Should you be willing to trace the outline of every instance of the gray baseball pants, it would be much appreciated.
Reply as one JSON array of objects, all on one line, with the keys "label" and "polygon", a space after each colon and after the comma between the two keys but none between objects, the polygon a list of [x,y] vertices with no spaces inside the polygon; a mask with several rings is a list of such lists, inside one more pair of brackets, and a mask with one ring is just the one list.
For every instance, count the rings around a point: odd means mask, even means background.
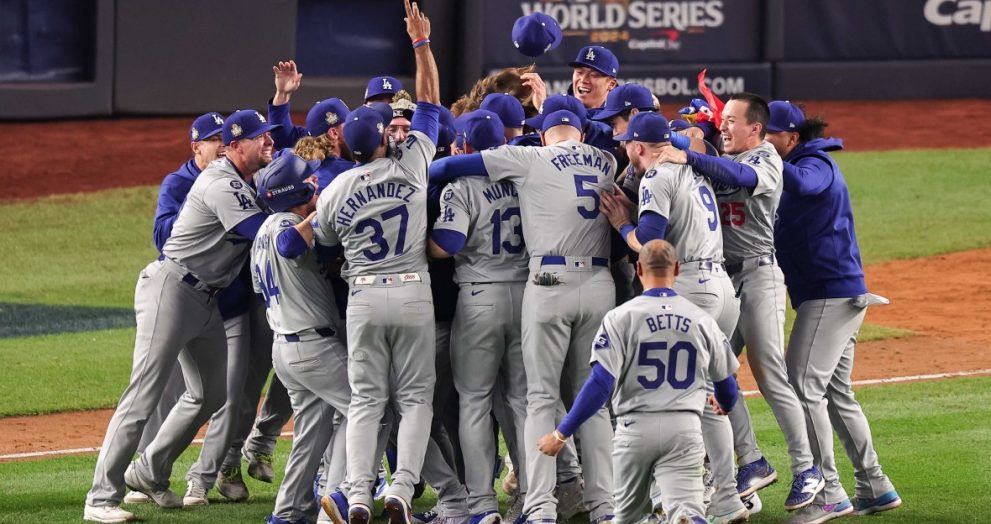
[{"label": "gray baseball pants", "polygon": [[135,291],[136,333],[131,377],[108,427],[95,469],[93,483],[85,502],[92,506],[119,505],[124,493],[124,472],[133,458],[146,422],[156,407],[177,362],[181,364],[187,390],[166,418],[156,438],[148,445],[137,464],[143,476],[152,480],[160,488],[168,487],[171,466],[175,458],[165,452],[177,448],[181,451],[191,442],[200,426],[225,402],[227,344],[221,317],[215,301],[205,286],[194,287],[183,281],[185,271],[172,261],[152,262],[140,272]]},{"label": "gray baseball pants", "polygon": [[[243,446],[245,450],[255,453],[273,455],[278,438],[281,434],[283,428],[288,422],[292,415],[292,410],[288,393],[278,376],[274,376],[271,381],[263,401],[262,406],[249,435]],[[233,465],[240,461],[240,450],[233,450],[228,455],[228,460],[234,459]],[[224,466],[232,465],[226,459]]]},{"label": "gray baseball pants", "polygon": [[[398,462],[393,481],[385,494],[399,497],[408,502],[412,500],[414,485],[418,482],[426,450],[432,418],[432,402],[435,379],[435,331],[433,306],[428,273],[378,275],[350,278],[351,294],[347,310],[348,374],[352,394],[348,415],[347,446],[348,477],[352,484],[348,501],[372,506],[372,493],[378,470],[377,435],[388,404],[391,400],[400,415],[397,446]],[[420,281],[411,282],[413,275]]]},{"label": "gray baseball pants", "polygon": [[[604,316],[615,304],[615,285],[609,268],[594,266],[588,257],[566,257],[566,265],[541,265],[540,256],[530,260],[530,276],[525,289],[522,308],[522,348],[527,377],[527,416],[524,435],[528,488],[523,511],[533,520],[557,518],[556,501],[553,495],[557,476],[555,459],[535,451],[539,438],[554,430],[559,420],[559,406],[562,400],[569,407],[590,373],[589,364],[592,342]],[[613,513],[612,491],[613,479],[611,456],[612,428],[607,407],[603,407],[579,428],[576,435],[584,444],[580,450],[584,475],[584,500],[592,520]],[[533,280],[538,273],[552,273],[558,283],[554,285],[537,285]]]},{"label": "gray baseball pants", "polygon": [[854,467],[856,482],[856,497],[875,498],[894,489],[892,483],[882,471],[873,443],[869,424],[853,393],[851,379],[857,335],[866,313],[866,308],[854,305],[855,297],[805,301],[799,306],[788,347],[787,360],[789,376],[803,408],[812,452],[826,480],[825,488],[816,498],[815,503],[833,504],[845,500],[847,495],[839,479],[833,449],[833,430],[835,429]]},{"label": "gray baseball pants", "polygon": [[[764,256],[745,260],[741,271],[731,277],[740,299],[740,317],[736,332],[731,342],[738,355],[746,344],[748,362],[759,389],[770,407],[785,438],[791,460],[792,473],[797,474],[813,466],[813,458],[805,425],[805,416],[795,391],[789,382],[784,352],[785,295],[784,277],[776,263],[760,264]],[[737,444],[737,454],[743,464],[761,458],[753,432],[749,412],[744,401],[729,414]]]},{"label": "gray baseball pants", "polygon": [[160,429],[162,424],[185,390],[185,384],[183,377],[181,366],[175,366],[173,370],[157,405],[145,424],[137,450],[137,454],[141,454],[147,446],[154,438]]}]

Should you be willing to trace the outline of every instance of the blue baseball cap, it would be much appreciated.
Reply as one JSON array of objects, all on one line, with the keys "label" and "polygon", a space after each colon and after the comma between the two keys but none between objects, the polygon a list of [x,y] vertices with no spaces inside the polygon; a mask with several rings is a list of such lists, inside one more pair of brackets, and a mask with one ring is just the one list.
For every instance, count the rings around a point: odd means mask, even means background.
[{"label": "blue baseball cap", "polygon": [[343,131],[345,141],[349,149],[356,155],[370,155],[382,144],[386,125],[379,110],[365,106],[361,106],[348,114]]},{"label": "blue baseball cap", "polygon": [[505,127],[510,128],[522,128],[525,120],[525,112],[523,107],[519,100],[513,95],[506,93],[490,93],[485,97],[480,105],[481,109],[487,110],[497,114]]},{"label": "blue baseball cap", "polygon": [[367,85],[364,98],[366,101],[370,98],[385,94],[394,95],[399,91],[403,89],[402,83],[394,77],[388,76],[379,76],[371,78]]},{"label": "blue baseball cap", "polygon": [[222,133],[224,121],[223,117],[218,112],[209,112],[196,118],[191,125],[190,130],[190,140],[194,142],[204,140],[218,134]]},{"label": "blue baseball cap", "polygon": [[381,115],[384,125],[388,126],[393,118],[393,110],[390,104],[383,102],[372,102],[374,103],[367,104],[367,106],[377,111]]},{"label": "blue baseball cap", "polygon": [[437,153],[449,153],[450,144],[455,140],[454,117],[452,113],[446,107],[438,106],[440,110],[437,142],[436,147]]},{"label": "blue baseball cap", "polygon": [[555,95],[547,98],[542,107],[542,114],[540,114],[525,120],[526,124],[535,129],[541,129],[544,118],[544,116],[559,110],[567,110],[577,115],[581,123],[581,127],[584,128],[587,115],[587,111],[582,102],[573,96],[567,95]]},{"label": "blue baseball cap", "polygon": [[480,109],[466,114],[463,121],[465,140],[474,149],[479,151],[503,145],[505,140],[504,124],[496,113],[484,109]]},{"label": "blue baseball cap", "polygon": [[462,150],[464,149],[465,135],[465,129],[468,113],[464,113],[454,119],[453,127],[455,132],[455,144],[457,148]]},{"label": "blue baseball cap", "polygon": [[674,132],[683,130],[692,127],[691,123],[683,119],[676,119],[669,121],[669,128]]},{"label": "blue baseball cap", "polygon": [[804,113],[798,106],[788,101],[776,101],[769,102],[770,116],[767,127],[767,131],[772,132],[799,132],[804,125],[806,120]]},{"label": "blue baseball cap", "polygon": [[269,124],[263,115],[256,110],[250,109],[248,110],[238,110],[231,114],[224,120],[223,133],[224,145],[229,144],[237,140],[255,138],[274,129],[283,127],[277,124]]},{"label": "blue baseball cap", "polygon": [[640,112],[633,116],[629,123],[625,134],[614,136],[613,139],[617,141],[635,141],[651,143],[666,142],[670,141],[671,135],[671,131],[667,119],[659,113],[655,112]]},{"label": "blue baseball cap", "polygon": [[539,12],[535,12],[529,15],[519,17],[515,22],[512,31],[512,37],[515,47],[523,54],[530,57],[536,57],[556,48],[562,40],[562,31],[556,19],[546,14]]},{"label": "blue baseball cap", "polygon": [[325,134],[329,129],[338,125],[342,124],[344,120],[350,111],[346,104],[340,98],[333,98],[317,102],[309,111],[306,118],[306,129],[311,136],[319,136]]},{"label": "blue baseball cap", "polygon": [[567,110],[557,110],[547,115],[543,120],[541,130],[545,133],[550,129],[562,125],[566,125],[571,126],[577,129],[581,132],[583,127],[581,120],[575,113]]},{"label": "blue baseball cap", "polygon": [[572,67],[589,67],[598,71],[610,77],[616,78],[618,74],[619,62],[616,56],[608,49],[602,46],[594,45],[582,47],[575,60],[568,64]]},{"label": "blue baseball cap", "polygon": [[305,181],[320,167],[320,160],[305,161],[295,153],[281,154],[256,174],[254,178],[259,199],[270,209],[274,212],[282,212],[309,201],[316,190],[316,186]]},{"label": "blue baseball cap", "polygon": [[634,108],[643,111],[655,109],[651,92],[645,86],[630,83],[619,86],[611,90],[608,94],[604,108],[591,118],[594,120],[607,122],[615,116]]}]

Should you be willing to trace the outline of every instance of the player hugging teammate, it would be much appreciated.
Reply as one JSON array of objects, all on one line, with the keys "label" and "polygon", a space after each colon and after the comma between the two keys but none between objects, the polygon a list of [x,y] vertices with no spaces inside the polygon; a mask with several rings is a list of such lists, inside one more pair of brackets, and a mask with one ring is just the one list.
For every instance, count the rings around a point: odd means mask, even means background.
[{"label": "player hugging teammate", "polygon": [[[234,502],[250,496],[240,474],[243,455],[251,477],[272,483],[275,440],[290,415],[294,416],[293,446],[269,523],[371,523],[379,500],[391,524],[556,522],[586,511],[591,524],[667,521],[682,523],[743,522],[763,507],[757,491],[778,479],[760,451],[735,379],[742,350],[783,434],[791,458],[790,522],[809,524],[892,509],[902,501],[879,465],[868,423],[851,390],[853,351],[867,305],[886,301],[866,291],[846,183],[830,152],[842,148],[842,140],[824,137],[825,121],[795,104],[741,92],[726,102],[696,100],[669,122],[647,88],[618,81],[619,61],[607,47],[587,46],[576,55],[570,94],[550,94],[534,67],[509,68],[484,79],[449,110],[440,105],[438,72],[430,44],[430,22],[415,3],[405,0],[405,21],[416,62],[415,101],[392,76],[371,78],[363,104],[352,110],[338,97],[314,104],[303,127],[293,125],[288,106],[303,77],[290,59],[273,67],[276,91],[266,117],[252,110],[202,115],[189,130],[193,158],[163,182],[153,237],[162,255],[140,272],[135,295],[137,330],[131,379],[108,428],[84,511],[87,522],[127,522],[135,516],[119,505],[151,502],[166,509],[207,504],[211,487]],[[517,19],[512,40],[523,55],[538,56],[561,43],[558,22],[541,12]],[[207,419],[211,426],[182,498],[168,488],[172,465]],[[856,471],[852,501],[839,481],[831,437],[834,426]],[[508,450],[507,513],[501,513],[494,486],[502,468],[498,439],[500,432]],[[419,514],[411,509],[427,483],[437,492],[437,505]],[[784,346],[785,292],[798,313],[786,354]],[[257,421],[252,419],[270,368],[276,375]]]}]

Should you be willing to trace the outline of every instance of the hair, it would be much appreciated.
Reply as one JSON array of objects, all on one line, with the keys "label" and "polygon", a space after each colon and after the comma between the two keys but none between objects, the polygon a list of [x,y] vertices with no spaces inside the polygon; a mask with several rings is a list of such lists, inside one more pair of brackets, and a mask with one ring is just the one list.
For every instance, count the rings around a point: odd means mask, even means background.
[{"label": "hair", "polygon": [[[829,124],[822,115],[816,115],[812,117],[807,117],[805,123],[799,131],[799,142],[806,142],[814,139],[823,138],[825,135],[825,130]],[[804,104],[795,104],[801,109],[803,113],[807,114]]]},{"label": "hair", "polygon": [[673,275],[674,273],[678,258],[675,248],[671,244],[664,240],[660,239],[654,239],[643,245],[639,253],[639,262],[644,272],[656,276],[664,276]]},{"label": "hair", "polygon": [[765,99],[756,94],[744,92],[732,95],[729,100],[740,100],[747,103],[746,117],[749,123],[758,122],[762,127],[760,135],[761,139],[765,136],[770,114],[768,103]]},{"label": "hair", "polygon": [[304,160],[318,160],[322,161],[333,154],[334,149],[337,142],[326,134],[324,134],[316,137],[310,136],[301,138],[294,147],[294,152]]},{"label": "hair", "polygon": [[509,93],[516,97],[523,106],[527,116],[537,115],[537,109],[533,107],[531,100],[532,92],[529,87],[524,86],[520,77],[524,74],[533,72],[537,69],[535,63],[521,67],[513,67],[502,69],[477,81],[468,94],[461,96],[451,107],[452,114],[457,117],[464,113],[478,109],[486,95],[493,93]]}]

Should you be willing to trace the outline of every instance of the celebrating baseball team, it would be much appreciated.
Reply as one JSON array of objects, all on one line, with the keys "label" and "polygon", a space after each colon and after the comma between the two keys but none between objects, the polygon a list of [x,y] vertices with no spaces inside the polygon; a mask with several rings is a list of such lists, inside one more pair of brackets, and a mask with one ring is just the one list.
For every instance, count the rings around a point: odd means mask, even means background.
[{"label": "celebrating baseball team", "polygon": [[[275,91],[266,116],[254,110],[202,114],[190,127],[191,159],[162,181],[152,237],[161,255],[140,272],[135,291],[136,335],[131,376],[108,427],[85,504],[84,520],[109,523],[135,519],[122,505],[150,503],[165,509],[206,505],[210,488],[233,502],[250,497],[241,473],[271,484],[276,441],[287,421],[294,419],[292,447],[269,523],[370,523],[378,499],[390,523],[484,524],[564,521],[587,511],[590,523],[725,523],[745,521],[763,508],[759,491],[779,478],[759,447],[735,377],[742,352],[782,432],[790,459],[789,523],[810,524],[893,509],[902,502],[878,461],[868,423],[850,385],[855,343],[868,305],[887,303],[866,289],[847,184],[829,152],[842,149],[842,140],[823,136],[827,123],[792,103],[740,92],[723,103],[706,89],[670,122],[647,87],[618,83],[619,61],[608,48],[590,44],[576,55],[570,92],[551,96],[533,66],[505,69],[485,78],[449,109],[441,106],[438,72],[430,42],[430,22],[415,3],[405,0],[405,23],[415,57],[415,103],[396,77],[371,78],[362,104],[352,110],[339,97],[316,102],[300,127],[291,121],[290,100],[303,78],[292,60],[274,66]],[[553,17],[534,12],[517,20],[511,37],[522,55],[538,56],[560,45],[562,33]],[[184,497],[169,489],[173,465],[209,420],[204,443],[188,473]],[[840,482],[832,445],[834,429],[854,468],[856,483],[852,499]],[[415,515],[410,508],[428,484],[438,495],[435,508]],[[508,513],[501,514],[495,488],[505,463],[510,470],[500,487],[509,496]],[[786,292],[797,315],[785,348]],[[276,372],[257,409],[271,369]],[[500,458],[500,433],[509,457]]]}]

